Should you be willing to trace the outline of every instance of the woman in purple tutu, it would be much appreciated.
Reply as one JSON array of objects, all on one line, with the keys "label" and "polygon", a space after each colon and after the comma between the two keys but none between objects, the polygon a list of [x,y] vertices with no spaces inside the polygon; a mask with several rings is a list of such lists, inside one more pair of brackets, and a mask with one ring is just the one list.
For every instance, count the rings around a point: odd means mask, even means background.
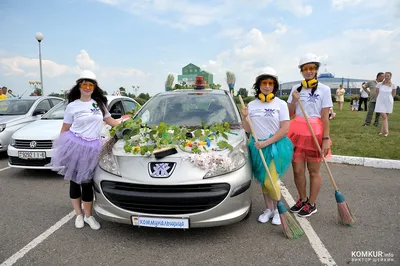
[{"label": "woman in purple tutu", "polygon": [[[64,179],[70,181],[70,196],[72,204],[77,216],[75,220],[75,228],[84,228],[85,221],[94,230],[100,229],[100,225],[92,215],[93,195],[92,181],[95,168],[98,162],[98,157],[102,148],[102,141],[100,135],[103,125],[103,121],[112,126],[116,126],[120,123],[113,119],[107,109],[107,100],[102,91],[98,86],[95,74],[92,71],[84,70],[76,81],[76,85],[71,89],[68,95],[68,104],[65,111],[63,123],[60,136],[54,143],[54,147],[55,151],[50,164],[53,168],[53,170],[64,176]],[[82,216],[81,201],[83,202],[85,217]]]}]

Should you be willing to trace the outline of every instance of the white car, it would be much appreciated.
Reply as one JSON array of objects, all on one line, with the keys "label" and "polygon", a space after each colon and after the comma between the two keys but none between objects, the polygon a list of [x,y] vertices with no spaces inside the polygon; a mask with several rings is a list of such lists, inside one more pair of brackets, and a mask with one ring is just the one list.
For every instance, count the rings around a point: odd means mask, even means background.
[{"label": "white car", "polygon": [[64,100],[61,98],[49,96],[31,96],[33,97],[11,98],[0,101],[0,152],[6,151],[10,142],[12,134],[22,127],[28,124],[40,119],[42,115],[46,113],[53,107]]},{"label": "white car", "polygon": [[[63,123],[64,113],[66,106],[66,102],[61,99],[62,101],[56,106],[46,113],[41,119],[21,128],[12,135],[11,141],[8,147],[9,165],[11,167],[29,169],[50,169],[44,165],[50,163],[53,152],[52,145],[53,141],[58,137]],[[106,96],[108,100],[108,109],[114,119],[123,119],[130,116],[127,112],[132,112],[139,104],[134,100],[128,97],[120,96]],[[102,132],[102,137],[105,138],[109,137],[109,132],[110,126],[105,125]]]}]

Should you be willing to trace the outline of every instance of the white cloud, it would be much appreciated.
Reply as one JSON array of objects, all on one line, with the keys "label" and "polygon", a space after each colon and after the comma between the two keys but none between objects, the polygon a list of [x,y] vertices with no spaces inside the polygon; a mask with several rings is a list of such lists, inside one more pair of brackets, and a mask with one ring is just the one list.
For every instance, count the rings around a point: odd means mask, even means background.
[{"label": "white cloud", "polygon": [[85,50],[81,50],[79,54],[76,57],[76,63],[80,70],[95,70],[97,67],[95,62],[91,59],[89,55]]},{"label": "white cloud", "polygon": [[307,0],[277,0],[277,5],[280,9],[289,11],[299,18],[304,17],[311,15],[313,10],[311,5],[308,5],[305,3],[309,1]]},{"label": "white cloud", "polygon": [[361,0],[332,0],[332,6],[337,9],[343,9],[345,6],[350,5],[355,6],[361,3],[363,1]]}]

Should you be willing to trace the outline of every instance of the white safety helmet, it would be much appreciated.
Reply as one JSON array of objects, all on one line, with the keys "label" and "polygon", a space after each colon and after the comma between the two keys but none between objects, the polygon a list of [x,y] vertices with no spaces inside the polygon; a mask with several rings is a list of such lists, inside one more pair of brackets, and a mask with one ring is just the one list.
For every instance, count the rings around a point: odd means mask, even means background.
[{"label": "white safety helmet", "polygon": [[83,79],[90,80],[91,80],[95,82],[96,84],[97,82],[96,76],[92,71],[88,70],[83,70],[80,74],[79,78],[76,81],[78,84],[80,80],[85,80]]},{"label": "white safety helmet", "polygon": [[320,66],[320,61],[318,57],[314,54],[312,53],[308,53],[304,55],[300,58],[300,61],[298,67],[301,69],[302,66],[309,63],[313,63],[317,65],[318,69]]},{"label": "white safety helmet", "polygon": [[276,71],[271,67],[266,67],[262,69],[263,70],[259,72],[259,75],[266,75],[274,77],[277,81],[279,84],[278,77],[276,74]]}]

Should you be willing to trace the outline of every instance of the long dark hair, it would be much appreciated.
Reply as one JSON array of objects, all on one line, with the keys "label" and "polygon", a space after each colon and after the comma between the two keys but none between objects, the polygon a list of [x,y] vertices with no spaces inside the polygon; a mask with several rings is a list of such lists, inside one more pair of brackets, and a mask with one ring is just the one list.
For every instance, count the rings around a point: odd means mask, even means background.
[{"label": "long dark hair", "polygon": [[276,95],[276,94],[279,89],[279,85],[278,81],[275,77],[265,74],[261,74],[263,75],[259,75],[256,79],[256,81],[253,85],[253,89],[255,92],[255,94],[256,96],[260,94],[261,93],[260,86],[260,85],[263,80],[272,79],[274,82],[274,88],[272,92],[272,93]]},{"label": "long dark hair", "polygon": [[95,87],[91,96],[92,99],[95,100],[103,115],[103,117],[105,113],[107,108],[107,99],[104,95],[104,94],[103,90],[99,87],[95,81],[88,79],[82,79],[77,82],[77,83],[70,91],[67,98],[68,98],[68,103],[70,103],[78,99],[80,99],[81,95],[80,90],[80,84],[85,81],[91,82],[95,84]]}]

